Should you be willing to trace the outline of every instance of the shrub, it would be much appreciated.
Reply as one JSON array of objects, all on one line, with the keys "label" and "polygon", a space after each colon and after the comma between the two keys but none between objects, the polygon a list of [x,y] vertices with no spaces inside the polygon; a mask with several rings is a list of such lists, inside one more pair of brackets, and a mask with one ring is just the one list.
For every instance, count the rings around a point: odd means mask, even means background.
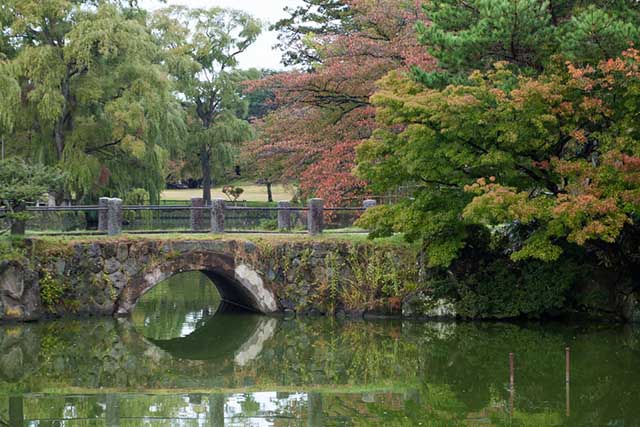
[{"label": "shrub", "polygon": [[449,270],[431,270],[430,285],[437,297],[447,297],[454,300],[458,312],[462,317],[477,318],[508,318],[523,317],[536,318],[558,312],[569,304],[568,299],[570,292],[586,273],[590,267],[582,250],[568,245],[565,257],[560,261],[547,262],[538,260],[512,261],[507,252],[496,249],[505,247],[502,243],[491,242],[486,235],[476,235],[473,245],[465,249]]}]

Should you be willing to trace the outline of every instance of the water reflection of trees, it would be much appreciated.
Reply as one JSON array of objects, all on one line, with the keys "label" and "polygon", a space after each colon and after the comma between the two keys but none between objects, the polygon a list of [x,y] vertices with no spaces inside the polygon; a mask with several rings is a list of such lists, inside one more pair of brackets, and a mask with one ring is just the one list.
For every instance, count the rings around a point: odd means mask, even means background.
[{"label": "water reflection of trees", "polygon": [[214,285],[207,276],[199,271],[183,273],[173,276],[159,284],[144,295],[140,300],[132,316],[133,322],[146,337],[157,339],[169,339],[186,335],[203,326],[214,314],[221,300],[218,292]]},{"label": "water reflection of trees", "polygon": [[[210,341],[197,350],[204,359],[190,361],[187,347],[179,359],[147,340],[127,321],[89,320],[0,327],[0,394],[4,396],[30,392],[54,392],[55,405],[28,396],[24,405],[27,412],[46,406],[59,415],[67,404],[78,407],[67,394],[69,390],[114,389],[123,392],[164,392],[172,390],[249,390],[314,391],[313,397],[296,400],[296,416],[309,420],[305,411],[314,406],[314,417],[351,420],[349,425],[368,425],[366,419],[383,420],[379,425],[416,426],[418,421],[426,425],[457,425],[474,420],[491,420],[494,424],[535,425],[565,424],[572,425],[635,425],[640,413],[636,403],[639,390],[636,367],[639,360],[637,332],[633,330],[505,324],[447,324],[399,322],[342,322],[326,319],[284,321],[258,317],[245,335],[251,337],[221,352],[216,352],[216,340]],[[129,395],[124,406],[120,403],[120,413],[143,413],[156,403],[157,411],[184,412],[185,398],[209,414],[208,395],[193,393],[170,397]],[[571,418],[565,420],[564,348],[568,343],[572,349]],[[516,355],[516,386],[513,418],[509,414],[508,355],[511,351]],[[264,330],[269,331],[241,365],[236,357],[237,353],[250,347]],[[238,335],[232,320],[217,332],[219,341]],[[106,416],[96,408],[105,406],[98,401],[81,408],[88,414],[93,407],[96,416]],[[243,410],[256,414],[249,395]],[[0,408],[7,408],[6,399]],[[126,407],[138,403],[140,407]]]}]

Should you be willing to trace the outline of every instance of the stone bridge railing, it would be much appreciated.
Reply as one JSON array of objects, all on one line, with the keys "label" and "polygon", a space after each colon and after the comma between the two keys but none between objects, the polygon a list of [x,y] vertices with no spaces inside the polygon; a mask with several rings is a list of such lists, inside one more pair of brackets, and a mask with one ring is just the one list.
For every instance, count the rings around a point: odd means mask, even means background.
[{"label": "stone bridge railing", "polygon": [[[279,201],[277,207],[251,207],[235,206],[222,199],[213,199],[211,206],[206,206],[202,198],[192,198],[190,205],[124,205],[120,198],[99,198],[99,205],[45,207],[41,206],[27,207],[26,212],[58,213],[79,212],[98,212],[98,234],[117,235],[123,233],[123,225],[126,212],[188,211],[190,215],[190,229],[182,231],[222,233],[229,231],[225,228],[226,214],[230,212],[277,212],[277,230],[281,232],[291,232],[293,228],[292,213],[301,213],[306,214],[306,229],[309,234],[314,235],[323,233],[325,226],[325,218],[327,214],[345,212],[360,213],[377,205],[376,200],[370,199],[364,201],[362,207],[325,207],[323,199],[310,199],[307,206],[294,206],[288,201]],[[24,233],[26,226],[18,227],[19,233]],[[7,212],[5,208],[0,208],[0,215]],[[258,232],[261,230],[250,230]]]}]

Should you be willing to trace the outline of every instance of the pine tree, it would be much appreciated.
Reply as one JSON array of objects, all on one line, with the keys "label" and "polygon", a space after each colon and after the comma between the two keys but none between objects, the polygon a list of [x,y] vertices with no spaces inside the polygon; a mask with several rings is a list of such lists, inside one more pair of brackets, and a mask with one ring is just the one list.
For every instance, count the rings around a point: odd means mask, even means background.
[{"label": "pine tree", "polygon": [[280,20],[271,26],[271,30],[278,31],[278,43],[276,47],[284,51],[283,60],[283,65],[302,65],[310,67],[318,63],[323,59],[316,48],[313,38],[320,36],[344,34],[356,29],[358,25],[352,20],[357,12],[353,10],[349,0],[303,0],[301,5],[297,7],[286,7],[285,11],[289,16]]},{"label": "pine tree", "polygon": [[429,21],[418,25],[420,40],[428,50],[439,62],[439,71],[431,72],[415,69],[415,74],[419,80],[428,86],[441,86],[449,82],[463,82],[473,69],[488,70],[495,62],[504,61],[515,66],[523,73],[531,75],[541,73],[557,54],[577,64],[596,64],[599,60],[616,56],[631,44],[640,41],[640,3],[634,1],[616,0],[594,1],[560,0],[440,0],[425,2],[424,9]]}]

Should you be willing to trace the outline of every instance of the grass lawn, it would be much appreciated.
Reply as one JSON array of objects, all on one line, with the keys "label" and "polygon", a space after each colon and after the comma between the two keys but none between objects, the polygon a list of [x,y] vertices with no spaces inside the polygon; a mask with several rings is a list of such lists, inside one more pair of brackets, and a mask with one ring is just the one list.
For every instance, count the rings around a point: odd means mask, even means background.
[{"label": "grass lawn", "polygon": [[[240,187],[244,189],[244,193],[240,196],[239,201],[249,201],[268,202],[266,185],[258,185],[249,181],[235,182],[231,184]],[[192,197],[202,197],[202,189],[187,189],[185,190],[165,190],[161,195],[161,200],[189,201]],[[285,200],[290,200],[293,195],[293,188],[286,188],[282,185],[277,185],[273,184],[272,189],[273,197],[274,201]],[[226,197],[222,192],[222,186],[212,188],[212,198],[222,198],[226,199]]]},{"label": "grass lawn", "polygon": [[[312,236],[305,233],[294,234],[278,233],[231,233],[223,234],[201,233],[197,234],[185,233],[147,234],[123,234],[115,236],[95,235],[58,235],[54,236],[40,235],[36,233],[29,233],[26,237],[52,244],[68,244],[81,242],[154,240],[161,241],[234,240],[271,243],[312,242],[350,242],[355,244],[370,243],[383,247],[389,246],[394,247],[405,247],[418,249],[418,243],[408,243],[400,233],[389,237],[379,238],[373,240],[369,239],[367,234],[359,232],[351,233],[346,232],[335,232],[326,232],[320,235]],[[9,242],[10,238],[0,236],[0,244],[4,241]]]}]

